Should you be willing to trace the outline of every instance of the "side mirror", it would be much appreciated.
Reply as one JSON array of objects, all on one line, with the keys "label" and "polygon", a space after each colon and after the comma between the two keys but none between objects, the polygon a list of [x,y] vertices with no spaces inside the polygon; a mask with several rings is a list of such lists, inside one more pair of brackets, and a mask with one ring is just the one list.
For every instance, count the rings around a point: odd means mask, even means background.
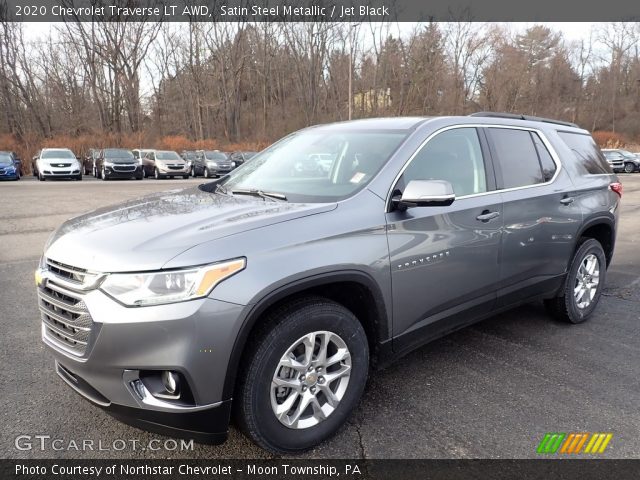
[{"label": "side mirror", "polygon": [[404,211],[408,208],[417,207],[440,206],[450,206],[456,198],[451,183],[444,180],[413,180],[409,182],[401,196],[399,195],[393,197],[392,201],[398,210]]}]

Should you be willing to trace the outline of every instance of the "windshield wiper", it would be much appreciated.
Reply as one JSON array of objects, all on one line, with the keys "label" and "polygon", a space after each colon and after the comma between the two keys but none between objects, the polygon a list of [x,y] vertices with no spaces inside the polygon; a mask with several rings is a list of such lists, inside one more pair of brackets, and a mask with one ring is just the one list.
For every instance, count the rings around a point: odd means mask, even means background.
[{"label": "windshield wiper", "polygon": [[245,195],[250,195],[259,197],[265,199],[269,198],[270,199],[287,200],[287,197],[283,194],[275,192],[267,192],[257,189],[238,189],[230,191],[232,194]]}]

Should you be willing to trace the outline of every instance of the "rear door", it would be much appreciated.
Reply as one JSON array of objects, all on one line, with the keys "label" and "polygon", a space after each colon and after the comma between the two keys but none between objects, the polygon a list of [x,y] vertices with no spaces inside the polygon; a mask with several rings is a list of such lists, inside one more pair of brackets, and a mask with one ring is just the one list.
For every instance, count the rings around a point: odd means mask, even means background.
[{"label": "rear door", "polygon": [[506,306],[536,295],[552,291],[559,287],[575,244],[575,237],[582,222],[581,208],[575,198],[575,188],[567,172],[563,170],[557,155],[541,131],[514,127],[486,127],[486,131],[496,172],[497,187],[501,189],[504,206],[504,232],[502,238],[500,279],[500,288],[498,292],[498,306]]},{"label": "rear door", "polygon": [[473,127],[456,127],[437,134],[416,152],[394,185],[394,194],[401,193],[411,180],[447,180],[452,184],[456,198],[451,206],[414,207],[404,211],[394,210],[386,214],[388,240],[392,274],[394,350],[402,351],[455,328],[489,312],[494,305],[499,277],[499,256],[502,221],[502,201],[500,193],[495,192],[495,180],[492,168],[486,157],[487,147],[482,133]]}]

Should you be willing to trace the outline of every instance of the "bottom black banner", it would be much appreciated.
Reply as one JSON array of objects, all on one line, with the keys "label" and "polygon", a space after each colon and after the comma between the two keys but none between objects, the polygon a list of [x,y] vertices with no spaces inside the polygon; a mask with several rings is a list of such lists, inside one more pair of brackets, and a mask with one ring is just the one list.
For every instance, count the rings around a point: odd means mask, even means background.
[{"label": "bottom black banner", "polygon": [[129,480],[162,479],[200,480],[204,478],[255,479],[289,478],[294,479],[307,478],[316,479],[341,478],[395,480],[409,478],[444,480],[469,479],[592,479],[638,479],[640,460],[402,460],[288,460],[284,459],[266,460],[88,460],[18,460],[2,459],[0,463],[0,479],[43,480],[51,479],[70,480],[101,479],[109,480],[125,478]]}]

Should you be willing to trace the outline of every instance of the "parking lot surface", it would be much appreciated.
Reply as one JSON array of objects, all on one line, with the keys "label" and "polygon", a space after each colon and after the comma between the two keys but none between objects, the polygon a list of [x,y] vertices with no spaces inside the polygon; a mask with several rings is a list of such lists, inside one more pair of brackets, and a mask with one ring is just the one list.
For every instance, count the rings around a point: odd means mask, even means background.
[{"label": "parking lot surface", "polygon": [[[332,439],[303,456],[321,458],[536,458],[536,447],[546,432],[613,432],[613,437],[603,458],[640,458],[640,276],[640,174],[621,175],[624,191],[615,257],[608,273],[606,292],[592,318],[584,325],[570,326],[549,320],[541,304],[531,304],[494,317],[414,351],[385,370],[372,373],[362,401],[348,424]],[[165,439],[122,424],[71,391],[53,372],[53,359],[40,341],[40,324],[33,274],[47,236],[67,218],[92,209],[153,192],[202,184],[202,179],[101,182],[85,177],[84,182],[56,181],[38,182],[31,178],[0,184],[1,211],[0,216],[0,286],[3,299],[0,309],[0,375],[2,410],[0,456],[12,458],[245,458],[268,457],[232,427],[228,442],[219,446],[195,445],[192,451],[143,449],[151,439]],[[44,448],[34,440],[32,450],[17,450],[15,438],[20,435],[49,435],[62,449]],[[93,449],[72,448],[86,440],[94,441]],[[116,439],[129,442],[122,451]],[[136,449],[130,447],[132,439],[138,442]]]}]

